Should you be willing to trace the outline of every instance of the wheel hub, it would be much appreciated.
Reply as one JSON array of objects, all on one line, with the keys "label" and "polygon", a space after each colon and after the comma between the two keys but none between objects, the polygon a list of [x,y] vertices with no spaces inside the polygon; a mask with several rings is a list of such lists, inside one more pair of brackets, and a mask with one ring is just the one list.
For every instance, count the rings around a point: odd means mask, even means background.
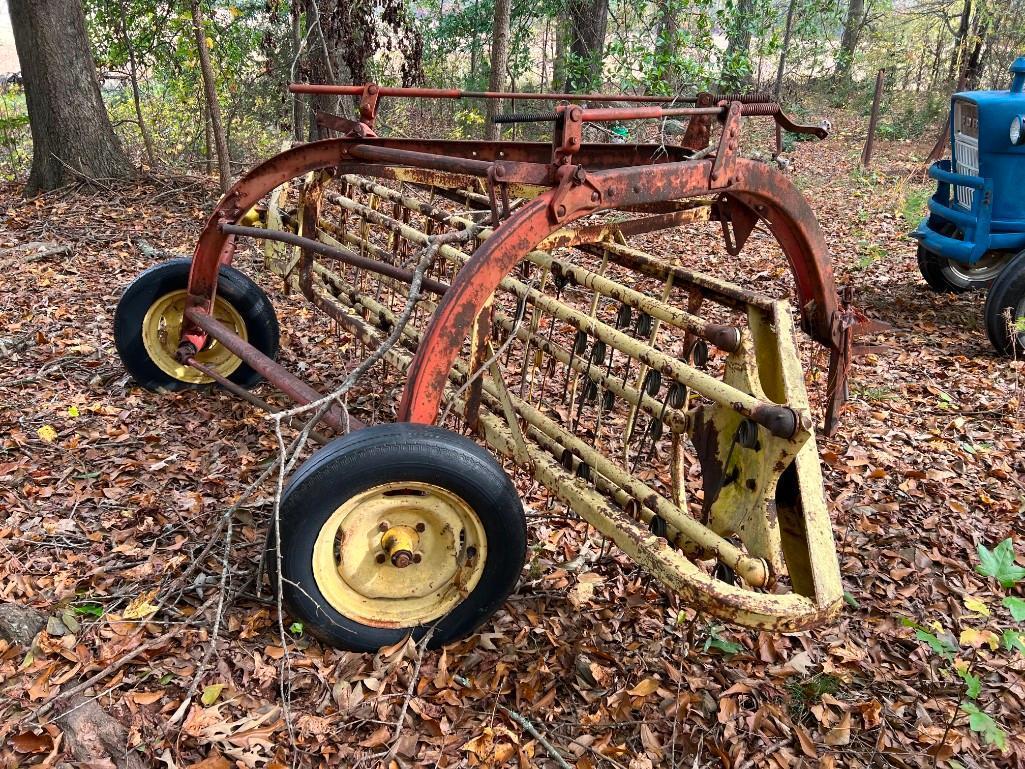
[{"label": "wheel hub", "polygon": [[327,601],[343,615],[367,625],[384,627],[421,625],[445,615],[473,590],[481,577],[486,559],[486,537],[479,517],[462,499],[439,486],[425,483],[392,483],[378,486],[356,495],[337,508],[321,529],[313,549],[313,571],[317,586]]},{"label": "wheel hub", "polygon": [[[211,377],[178,360],[177,353],[180,342],[188,293],[184,289],[170,292],[155,301],[148,310],[142,322],[142,340],[148,356],[163,372],[176,379],[192,384],[208,384],[214,381]],[[209,344],[195,355],[196,360],[226,377],[238,369],[243,361],[212,338]],[[218,297],[214,301],[213,314],[215,318],[231,328],[241,338],[248,341],[246,326],[240,314],[230,303]]]},{"label": "wheel hub", "polygon": [[952,259],[948,259],[948,268],[951,273],[966,283],[988,283],[996,278],[1012,255],[1007,253],[995,252],[989,252],[978,261],[971,265],[964,264]]}]

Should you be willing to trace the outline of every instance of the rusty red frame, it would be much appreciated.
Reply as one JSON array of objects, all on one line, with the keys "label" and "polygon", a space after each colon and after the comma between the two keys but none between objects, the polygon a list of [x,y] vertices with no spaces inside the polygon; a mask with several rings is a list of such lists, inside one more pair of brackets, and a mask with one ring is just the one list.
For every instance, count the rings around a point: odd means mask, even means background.
[{"label": "rusty red frame", "polygon": [[[830,351],[830,388],[825,429],[833,431],[846,395],[846,373],[852,345],[847,314],[839,301],[825,240],[810,206],[790,181],[771,166],[740,157],[737,147],[743,115],[771,115],[785,129],[825,136],[823,127],[795,125],[775,104],[732,96],[698,95],[695,108],[649,107],[597,109],[567,104],[556,107],[552,143],[459,141],[377,138],[373,127],[379,96],[526,98],[666,102],[668,98],[600,95],[474,93],[439,89],[389,89],[370,84],[362,86],[292,86],[293,92],[360,95],[360,122],[334,117],[349,129],[346,137],[313,142],[290,149],[258,165],[236,183],[216,206],[197,244],[189,278],[188,308],[179,356],[185,361],[205,346],[208,336],[220,339],[228,333],[211,318],[219,265],[232,263],[238,229],[226,232],[277,186],[313,171],[357,173],[383,177],[396,166],[439,172],[483,177],[490,184],[524,183],[550,188],[511,214],[472,256],[445,292],[412,363],[399,409],[400,420],[432,425],[437,418],[448,373],[485,302],[505,276],[544,239],[567,224],[593,213],[712,195],[730,253],[737,253],[756,223],[763,220],[779,242],[794,275],[803,329]],[[582,143],[583,122],[648,118],[666,115],[691,116],[684,147]],[[233,350],[295,400],[308,403],[317,393],[236,337]],[[691,159],[696,144],[706,143],[713,118],[723,123],[723,134],[713,158]]]}]

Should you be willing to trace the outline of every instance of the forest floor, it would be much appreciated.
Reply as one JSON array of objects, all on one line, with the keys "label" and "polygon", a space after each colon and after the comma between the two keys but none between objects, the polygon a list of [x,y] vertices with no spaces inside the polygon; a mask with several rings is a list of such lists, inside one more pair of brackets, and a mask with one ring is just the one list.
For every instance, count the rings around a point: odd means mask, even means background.
[{"label": "forest floor", "polygon": [[[880,143],[871,172],[858,170],[861,129],[840,119],[839,131],[825,143],[797,143],[788,171],[810,201],[826,234],[840,283],[855,287],[855,304],[893,327],[873,340],[887,346],[853,366],[851,402],[835,437],[819,439],[826,489],[848,601],[839,620],[815,630],[777,635],[701,622],[676,623],[680,603],[620,553],[598,563],[599,536],[580,522],[554,525],[542,515],[530,516],[532,565],[507,605],[476,635],[443,651],[422,653],[410,642],[371,656],[332,650],[297,632],[283,644],[273,601],[256,596],[249,579],[264,542],[272,483],[240,507],[226,566],[219,541],[184,583],[174,581],[212,539],[215,523],[277,451],[273,429],[260,412],[220,391],[159,395],[136,388],[119,363],[111,334],[112,314],[124,285],[161,258],[137,241],[168,252],[189,253],[216,195],[206,179],[158,176],[134,185],[61,191],[27,202],[16,185],[0,189],[0,428],[0,600],[34,607],[51,618],[31,653],[0,640],[0,767],[59,762],[61,729],[31,712],[100,670],[109,672],[90,691],[128,731],[127,746],[148,764],[165,768],[286,765],[378,766],[385,751],[395,766],[557,765],[538,733],[574,767],[976,767],[1025,766],[1025,656],[981,643],[970,655],[982,688],[976,702],[1010,735],[1006,752],[986,745],[957,706],[964,687],[903,619],[958,636],[966,628],[1010,625],[997,583],[976,573],[977,546],[1025,536],[1025,366],[995,357],[983,331],[981,295],[932,294],[918,274],[910,231],[928,191],[922,161],[930,143]],[[237,264],[270,292],[283,325],[282,361],[324,388],[344,370],[329,324],[279,285],[252,251]],[[224,574],[237,595],[228,607],[215,652],[207,658]],[[740,268],[720,262],[723,277],[775,270],[754,252]],[[687,245],[677,232],[646,241],[688,259]],[[537,493],[524,499],[529,511],[545,511],[545,498]],[[531,721],[534,733],[509,714],[509,709]],[[47,253],[30,243],[69,247]]]}]

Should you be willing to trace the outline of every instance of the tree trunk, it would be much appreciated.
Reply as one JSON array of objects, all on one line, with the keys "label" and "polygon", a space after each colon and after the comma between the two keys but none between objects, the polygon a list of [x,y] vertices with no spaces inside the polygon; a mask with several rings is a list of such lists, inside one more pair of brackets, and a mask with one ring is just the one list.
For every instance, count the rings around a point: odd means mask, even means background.
[{"label": "tree trunk", "polygon": [[[504,91],[505,73],[507,65],[509,43],[511,0],[496,0],[491,51],[491,67],[489,85],[489,91]],[[501,126],[493,122],[501,107],[501,100],[495,99],[488,99],[486,107],[486,139],[491,140],[498,140],[501,135]]]},{"label": "tree trunk", "polygon": [[600,90],[603,79],[604,47],[608,16],[608,0],[569,0],[567,7],[569,15],[572,60],[565,86],[566,92],[575,92],[593,90]]},{"label": "tree trunk", "polygon": [[16,46],[23,75],[33,143],[33,160],[26,193],[31,194],[52,189],[73,181],[85,179],[128,179],[134,171],[113,130],[101,95],[95,67],[89,48],[82,4],[76,0],[11,0],[9,5]]},{"label": "tree trunk", "polygon": [[968,42],[968,36],[972,7],[972,0],[965,0],[962,10],[959,26],[954,36],[954,44],[947,78],[949,82],[953,82],[964,69],[965,52]]},{"label": "tree trunk", "polygon": [[678,94],[683,90],[682,86],[678,55],[679,43],[679,23],[677,18],[678,4],[671,0],[659,0],[657,13],[659,28],[656,43],[656,64],[662,70],[661,75],[666,87],[665,91],[672,96]]},{"label": "tree trunk", "polygon": [[125,19],[127,14],[123,0],[119,0],[120,15],[119,20],[120,33],[128,54],[133,100],[140,132],[143,139],[148,161],[151,167],[156,165],[156,157],[152,137],[142,112],[136,60],[134,47],[128,34]]},{"label": "tree trunk", "polygon": [[569,47],[570,33],[568,20],[562,17],[557,17],[555,21],[555,37],[553,63],[553,70],[550,88],[555,92],[562,91],[567,81],[568,76],[567,57]]},{"label": "tree trunk", "polygon": [[204,106],[201,111],[204,130],[204,151],[205,171],[207,175],[212,177],[215,172],[213,141],[210,118],[208,109]]},{"label": "tree trunk", "polygon": [[230,189],[232,176],[229,152],[222,121],[213,69],[209,53],[203,16],[198,0],[191,0],[191,13],[205,90],[211,125],[218,161],[221,191],[225,193]]},{"label": "tree trunk", "polygon": [[[303,139],[303,100],[300,94],[291,94],[292,116],[292,133],[295,141],[300,143]],[[291,22],[292,46],[291,57],[298,57],[302,46],[301,11],[294,3],[290,6]],[[292,78],[291,70],[288,77]]]},{"label": "tree trunk", "polygon": [[749,85],[751,78],[750,47],[752,38],[751,25],[754,8],[754,0],[738,0],[736,12],[728,31],[728,44],[725,55],[725,61],[731,72],[735,73],[739,82],[735,85]]},{"label": "tree trunk", "polygon": [[939,80],[943,49],[945,40],[941,30],[937,35],[937,39],[933,62],[931,70],[930,85],[930,90],[935,89]]},{"label": "tree trunk", "polygon": [[985,61],[985,56],[988,49],[986,45],[987,41],[988,20],[983,20],[973,36],[974,43],[965,67],[965,79],[967,90],[976,90],[979,86]]},{"label": "tree trunk", "polygon": [[858,40],[865,16],[865,0],[850,0],[842,37],[840,50],[838,54],[836,68],[834,74],[836,81],[849,81],[856,51]]},{"label": "tree trunk", "polygon": [[777,74],[774,87],[774,98],[779,101],[781,94],[782,84],[785,71],[786,61],[792,28],[792,22],[796,4],[796,0],[790,0],[787,15]]}]

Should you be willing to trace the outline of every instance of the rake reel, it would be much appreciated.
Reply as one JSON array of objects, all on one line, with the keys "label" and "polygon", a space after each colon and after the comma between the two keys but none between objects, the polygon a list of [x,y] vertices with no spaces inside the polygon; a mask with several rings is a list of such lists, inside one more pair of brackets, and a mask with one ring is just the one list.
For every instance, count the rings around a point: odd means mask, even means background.
[{"label": "rake reel", "polygon": [[[229,265],[239,239],[262,240],[269,268],[338,324],[351,349],[383,350],[383,361],[406,378],[401,396],[358,418],[329,409],[322,421],[344,434],[316,453],[292,478],[281,504],[280,541],[284,598],[306,626],[331,644],[363,651],[431,631],[433,646],[463,637],[484,622],[514,588],[527,550],[522,504],[503,468],[480,444],[509,459],[688,603],[713,617],[752,627],[792,631],[827,621],[841,609],[842,589],[790,304],[686,267],[676,258],[630,245],[632,240],[660,230],[720,222],[727,252],[736,257],[759,222],[775,238],[793,273],[802,329],[831,352],[825,424],[832,430],[843,402],[852,328],[837,297],[825,244],[808,204],[782,174],[737,154],[743,116],[769,116],[783,129],[825,136],[824,128],[797,125],[761,97],[699,95],[691,107],[592,108],[560,103],[552,113],[507,116],[505,120],[550,119],[553,143],[379,139],[373,130],[378,98],[386,96],[509,97],[423,89],[301,85],[292,90],[360,96],[360,121],[321,114],[320,124],[344,135],[292,148],[254,168],[220,202],[201,237],[187,278],[162,266],[140,276],[118,308],[116,331],[120,356],[139,381],[154,390],[218,382],[240,393],[260,375],[301,404],[322,396],[275,362],[277,323],[266,295]],[[586,144],[582,140],[584,123],[667,117],[690,118],[682,146]],[[660,97],[600,96],[589,101],[658,101]],[[392,408],[397,423],[365,426]],[[708,148],[715,121],[723,125],[717,147]]]}]

